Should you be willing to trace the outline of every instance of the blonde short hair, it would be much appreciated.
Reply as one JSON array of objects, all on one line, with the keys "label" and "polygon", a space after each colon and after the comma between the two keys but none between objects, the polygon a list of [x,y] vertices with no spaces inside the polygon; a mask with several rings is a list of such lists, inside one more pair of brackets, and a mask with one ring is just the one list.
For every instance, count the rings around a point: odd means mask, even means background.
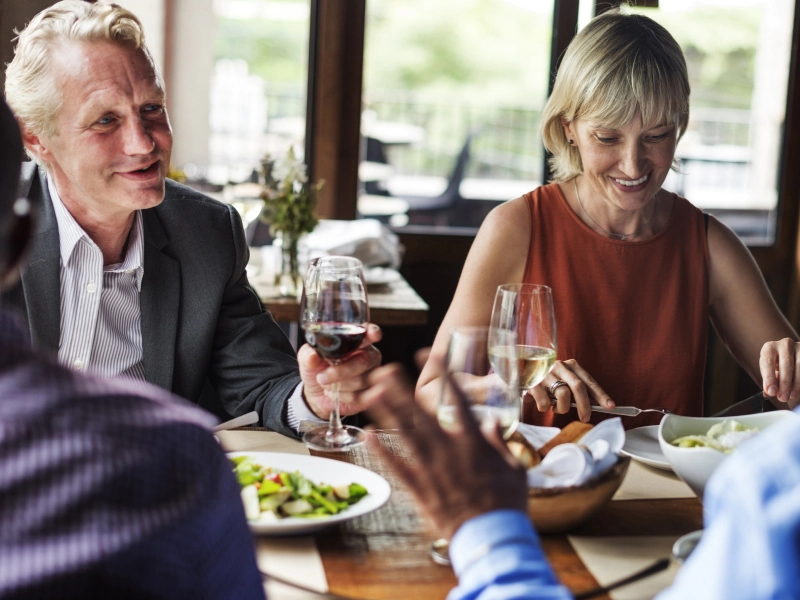
[{"label": "blonde short hair", "polygon": [[648,17],[611,11],[593,19],[572,41],[566,51],[556,77],[552,93],[543,111],[541,122],[543,143],[552,156],[549,160],[553,181],[560,182],[566,181],[584,172],[578,149],[568,143],[562,124],[562,118],[569,122],[579,118],[614,129],[624,126],[639,113],[645,126],[660,124],[675,125],[679,140],[688,125],[690,88],[686,64],[681,48],[666,29]]},{"label": "blonde short hair", "polygon": [[5,92],[7,102],[18,119],[28,131],[36,135],[52,135],[56,134],[54,122],[63,101],[55,84],[55,78],[51,68],[50,52],[59,44],[67,42],[96,42],[107,41],[142,50],[152,65],[159,83],[163,89],[161,77],[149,51],[145,44],[143,28],[138,18],[131,12],[115,4],[98,4],[77,0],[63,0],[37,14],[18,36],[14,58],[8,66],[6,73]]}]

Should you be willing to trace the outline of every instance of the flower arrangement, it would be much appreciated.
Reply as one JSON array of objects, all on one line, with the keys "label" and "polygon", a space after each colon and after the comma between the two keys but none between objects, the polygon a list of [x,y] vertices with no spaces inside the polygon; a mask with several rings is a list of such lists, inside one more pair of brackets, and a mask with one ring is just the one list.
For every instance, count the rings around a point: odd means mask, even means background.
[{"label": "flower arrangement", "polygon": [[298,264],[298,241],[303,234],[312,232],[319,221],[314,213],[319,193],[323,187],[324,181],[309,185],[305,164],[296,158],[294,150],[291,146],[286,156],[274,161],[270,155],[266,155],[261,162],[264,181],[264,188],[260,196],[264,204],[261,215],[262,220],[270,225],[270,232],[281,244],[281,267],[276,276],[276,283],[284,295],[296,295],[301,286]]}]

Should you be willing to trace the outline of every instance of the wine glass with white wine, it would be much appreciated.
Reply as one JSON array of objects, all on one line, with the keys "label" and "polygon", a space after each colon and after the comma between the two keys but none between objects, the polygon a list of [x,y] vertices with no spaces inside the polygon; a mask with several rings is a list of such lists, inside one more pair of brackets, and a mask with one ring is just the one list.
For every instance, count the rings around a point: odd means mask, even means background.
[{"label": "wine glass with white wine", "polygon": [[[504,284],[497,288],[490,325],[489,352],[496,370],[502,376],[510,377],[501,367],[510,355],[515,355],[518,362],[517,376],[520,390],[520,406],[526,393],[541,382],[546,377],[556,360],[557,350],[556,322],[551,288],[543,285],[531,284]],[[513,332],[516,337],[515,347],[511,348],[508,344],[506,332]]]}]

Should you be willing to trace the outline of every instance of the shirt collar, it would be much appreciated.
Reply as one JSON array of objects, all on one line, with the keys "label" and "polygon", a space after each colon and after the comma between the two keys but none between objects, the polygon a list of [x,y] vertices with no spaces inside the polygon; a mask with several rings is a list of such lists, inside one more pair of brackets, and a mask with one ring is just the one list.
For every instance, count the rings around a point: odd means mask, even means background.
[{"label": "shirt collar", "polygon": [[135,272],[138,290],[141,291],[141,287],[143,275],[143,254],[144,250],[143,233],[143,219],[140,211],[136,210],[134,218],[134,223],[129,235],[126,254],[122,262],[105,268],[105,272]]},{"label": "shirt collar", "polygon": [[[59,234],[61,262],[64,267],[68,264],[76,246],[81,239],[85,239],[91,245],[96,247],[96,245],[77,222],[63,203],[51,178],[47,177],[48,188],[53,204],[57,222]],[[130,232],[125,256],[122,262],[103,270],[110,272],[135,272],[138,290],[141,291],[141,286],[143,275],[143,255],[144,251],[143,234],[143,220],[140,211],[136,210],[134,218],[134,222]]]},{"label": "shirt collar", "polygon": [[54,209],[58,227],[60,246],[61,261],[63,266],[67,266],[75,247],[80,240],[85,237],[90,243],[94,244],[89,237],[75,220],[63,203],[51,178],[47,176],[48,188]]}]

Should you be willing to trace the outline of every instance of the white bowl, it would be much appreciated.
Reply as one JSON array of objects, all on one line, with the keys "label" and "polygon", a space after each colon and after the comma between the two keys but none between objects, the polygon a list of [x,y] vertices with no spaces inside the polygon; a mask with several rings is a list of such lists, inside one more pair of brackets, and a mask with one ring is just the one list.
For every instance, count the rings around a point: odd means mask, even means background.
[{"label": "white bowl", "polygon": [[[687,417],[671,414],[664,417],[659,426],[658,436],[661,449],[674,471],[694,492],[702,500],[706,483],[722,461],[730,455],[713,449],[704,447],[684,448],[674,446],[670,442],[682,436],[706,434],[712,425],[728,420],[735,420],[747,426],[762,430],[779,421],[789,418],[799,418],[792,411],[780,410],[771,412],[731,417]],[[734,452],[739,451],[738,447]]]}]

